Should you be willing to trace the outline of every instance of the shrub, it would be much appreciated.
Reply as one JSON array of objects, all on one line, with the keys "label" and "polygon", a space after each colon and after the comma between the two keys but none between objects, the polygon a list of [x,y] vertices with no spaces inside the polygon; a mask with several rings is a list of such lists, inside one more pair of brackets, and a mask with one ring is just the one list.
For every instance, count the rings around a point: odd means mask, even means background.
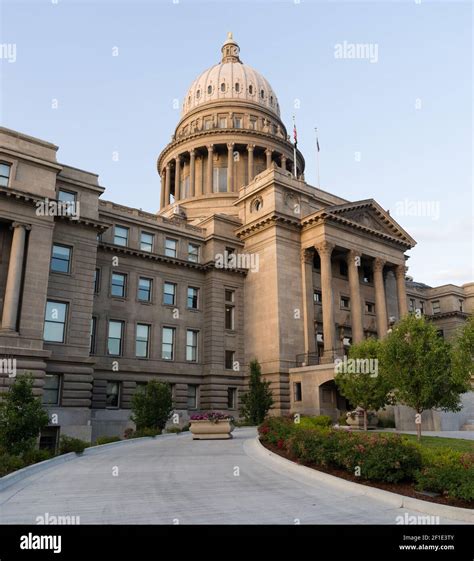
[{"label": "shrub", "polygon": [[143,391],[136,392],[132,399],[132,413],[131,420],[136,423],[137,430],[148,429],[148,428],[163,430],[170,416],[172,409],[172,393],[170,384],[151,379],[147,384]]},{"label": "shrub", "polygon": [[2,394],[0,404],[0,445],[14,455],[20,454],[35,447],[36,439],[42,428],[48,425],[49,418],[39,399],[33,395],[33,379],[31,375],[18,376],[6,392]]},{"label": "shrub", "polygon": [[115,442],[121,441],[121,438],[117,436],[101,436],[96,439],[95,444],[96,445],[102,445]]},{"label": "shrub", "polygon": [[424,491],[428,491],[440,493],[449,497],[470,501],[474,501],[474,454],[469,454],[447,450],[441,452],[433,453],[433,451],[423,453],[423,467],[415,474],[416,486],[417,490]]},{"label": "shrub", "polygon": [[330,427],[332,424],[332,420],[330,416],[324,415],[318,415],[320,416],[308,417],[301,417],[300,422],[296,424],[298,428],[307,429],[321,427]]},{"label": "shrub", "polygon": [[338,424],[341,426],[347,426],[346,413],[342,413],[344,414],[341,414],[338,420]]},{"label": "shrub", "polygon": [[182,431],[182,429],[178,426],[173,426],[173,427],[166,429],[166,433],[181,433]]},{"label": "shrub", "polygon": [[295,429],[295,424],[292,418],[288,417],[271,417],[267,419],[259,426],[258,431],[260,435],[260,439],[264,442],[281,447],[278,443],[286,440],[292,433]]},{"label": "shrub", "polygon": [[250,425],[257,425],[262,423],[274,402],[269,381],[262,380],[261,367],[258,361],[255,359],[250,362],[250,372],[249,391],[241,397],[241,413],[246,422]]},{"label": "shrub", "polygon": [[153,428],[144,428],[139,430],[133,431],[133,429],[127,429],[124,433],[124,439],[130,439],[146,437],[154,437],[158,435],[162,434],[161,429]]},{"label": "shrub", "polygon": [[31,449],[26,452],[22,455],[25,465],[29,465],[44,461],[50,459],[54,456],[54,452],[50,450],[44,449]]},{"label": "shrub", "polygon": [[60,454],[64,454],[72,452],[79,454],[83,452],[85,448],[89,447],[90,443],[77,438],[65,436],[61,436],[60,440],[59,451],[60,449]]},{"label": "shrub", "polygon": [[334,457],[337,446],[338,439],[341,434],[335,431],[330,431],[326,429],[299,429],[290,437],[287,443],[287,451],[294,457],[299,459],[304,462],[318,465],[326,467],[334,464]]},{"label": "shrub", "polygon": [[383,428],[396,428],[395,421],[393,418],[387,417],[380,417],[378,421],[378,427]]},{"label": "shrub", "polygon": [[22,468],[25,466],[25,462],[21,457],[13,455],[4,452],[0,454],[0,478],[12,472]]}]

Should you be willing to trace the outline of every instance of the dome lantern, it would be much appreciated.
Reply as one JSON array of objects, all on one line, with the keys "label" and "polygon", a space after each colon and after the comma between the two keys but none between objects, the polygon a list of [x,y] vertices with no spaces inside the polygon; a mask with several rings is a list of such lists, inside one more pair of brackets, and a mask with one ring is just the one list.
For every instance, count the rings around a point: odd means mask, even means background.
[{"label": "dome lantern", "polygon": [[233,38],[232,32],[229,32],[226,40],[221,49],[222,54],[222,58],[221,63],[231,62],[241,62],[239,56],[240,50],[239,46]]}]

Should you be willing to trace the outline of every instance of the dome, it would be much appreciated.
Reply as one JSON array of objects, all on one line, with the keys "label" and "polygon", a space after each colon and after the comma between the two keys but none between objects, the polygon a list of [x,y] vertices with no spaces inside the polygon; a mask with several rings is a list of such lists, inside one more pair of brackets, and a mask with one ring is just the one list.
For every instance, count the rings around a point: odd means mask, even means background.
[{"label": "dome", "polygon": [[222,58],[221,62],[202,72],[191,85],[184,100],[182,116],[199,107],[214,102],[223,100],[241,101],[253,103],[272,112],[279,117],[280,109],[276,95],[269,83],[258,71],[240,61],[239,54],[240,50],[238,45],[234,40],[230,32],[222,48]]}]

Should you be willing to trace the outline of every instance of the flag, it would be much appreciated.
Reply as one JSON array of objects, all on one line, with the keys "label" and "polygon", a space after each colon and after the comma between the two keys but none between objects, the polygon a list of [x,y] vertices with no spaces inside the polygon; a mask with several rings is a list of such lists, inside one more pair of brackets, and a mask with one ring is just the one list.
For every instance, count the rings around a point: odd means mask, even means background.
[{"label": "flag", "polygon": [[316,128],[315,127],[316,139],[316,145],[318,154],[320,152],[320,148],[318,136],[318,131],[317,133],[318,129]]},{"label": "flag", "polygon": [[297,145],[297,131],[295,121],[293,116],[294,125],[293,134],[294,140],[294,144],[296,148]]}]

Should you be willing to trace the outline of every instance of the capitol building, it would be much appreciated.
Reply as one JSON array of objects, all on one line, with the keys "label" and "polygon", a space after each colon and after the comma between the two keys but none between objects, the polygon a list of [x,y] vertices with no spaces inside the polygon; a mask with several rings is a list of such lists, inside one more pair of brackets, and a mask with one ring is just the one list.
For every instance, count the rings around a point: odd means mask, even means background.
[{"label": "capitol building", "polygon": [[[36,390],[56,420],[42,434],[43,445],[52,445],[62,433],[91,441],[102,435],[120,435],[130,425],[130,401],[139,386],[155,378],[172,384],[174,406],[183,424],[194,411],[216,409],[238,417],[242,392],[246,389],[249,362],[256,357],[266,379],[270,381],[275,403],[272,413],[329,414],[335,421],[349,406],[334,384],[334,361],[344,356],[351,345],[369,337],[382,337],[401,316],[417,310],[434,322],[440,334],[448,339],[474,310],[474,283],[430,287],[407,276],[407,253],[417,242],[373,198],[349,201],[305,182],[305,158],[294,146],[281,117],[277,95],[263,75],[242,61],[239,46],[230,33],[221,50],[221,60],[195,78],[184,98],[181,116],[170,142],[157,157],[157,172],[162,183],[155,214],[107,201],[97,175],[57,162],[57,145],[8,129],[0,128],[0,357],[4,364],[15,364],[17,373],[32,372]],[[474,415],[474,399],[469,399],[462,413],[451,415],[428,411],[423,414],[424,428],[458,430]],[[38,212],[50,202],[68,205],[69,212]],[[412,418],[397,410],[397,427],[412,429]],[[5,367],[0,374],[0,384],[5,388],[14,377]]]}]

